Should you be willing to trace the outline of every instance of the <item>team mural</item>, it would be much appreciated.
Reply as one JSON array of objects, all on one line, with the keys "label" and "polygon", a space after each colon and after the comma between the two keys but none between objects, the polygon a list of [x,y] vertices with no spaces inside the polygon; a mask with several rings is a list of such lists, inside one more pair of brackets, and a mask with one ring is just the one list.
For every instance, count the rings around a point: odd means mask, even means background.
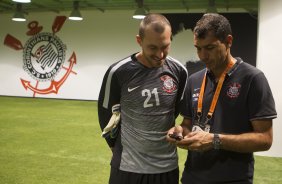
[{"label": "team mural", "polygon": [[[54,20],[52,27],[52,33],[48,32],[42,32],[43,26],[39,25],[38,21],[33,21],[29,22],[27,26],[28,30],[26,33],[30,37],[24,45],[18,39],[11,35],[7,34],[3,44],[17,51],[22,50],[23,52],[23,67],[24,71],[28,73],[32,80],[35,80],[35,85],[32,85],[33,82],[29,79],[20,79],[23,86],[26,90],[31,90],[34,98],[38,94],[47,95],[52,93],[57,94],[60,88],[71,74],[78,75],[73,69],[74,65],[77,63],[76,56],[75,52],[72,53],[68,60],[69,63],[67,67],[64,66],[67,47],[62,41],[56,34],[60,31],[67,17],[65,16],[57,16]],[[40,82],[48,83],[47,87],[39,87]],[[61,69],[64,69],[64,74],[62,74]]]}]

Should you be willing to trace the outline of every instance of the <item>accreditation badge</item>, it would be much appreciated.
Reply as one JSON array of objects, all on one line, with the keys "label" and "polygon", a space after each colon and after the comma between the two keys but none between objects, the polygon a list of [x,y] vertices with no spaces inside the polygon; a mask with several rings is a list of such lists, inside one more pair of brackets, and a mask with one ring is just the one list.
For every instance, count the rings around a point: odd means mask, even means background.
[{"label": "accreditation badge", "polygon": [[204,130],[206,132],[210,132],[210,125],[208,124],[206,124]]},{"label": "accreditation badge", "polygon": [[204,126],[201,126],[204,124],[202,124],[197,120],[195,120],[192,128],[192,132],[199,131],[203,131]]}]

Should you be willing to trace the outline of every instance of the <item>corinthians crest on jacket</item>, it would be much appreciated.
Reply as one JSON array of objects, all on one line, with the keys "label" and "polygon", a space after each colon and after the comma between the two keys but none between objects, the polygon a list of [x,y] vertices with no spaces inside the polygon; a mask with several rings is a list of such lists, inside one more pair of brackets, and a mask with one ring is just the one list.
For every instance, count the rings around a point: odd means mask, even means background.
[{"label": "corinthians crest on jacket", "polygon": [[167,93],[171,93],[175,91],[176,90],[176,86],[174,81],[173,78],[168,75],[163,75],[161,78],[161,79],[163,82],[163,90],[167,92]]}]

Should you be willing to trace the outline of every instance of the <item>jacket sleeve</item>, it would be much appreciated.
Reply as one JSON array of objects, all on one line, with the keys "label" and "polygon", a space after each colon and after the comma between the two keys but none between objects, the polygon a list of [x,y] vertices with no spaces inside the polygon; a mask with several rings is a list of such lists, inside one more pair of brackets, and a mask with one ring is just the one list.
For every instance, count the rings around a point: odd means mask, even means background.
[{"label": "jacket sleeve", "polygon": [[[111,66],[107,71],[104,76],[98,99],[98,114],[99,122],[101,130],[105,128],[109,121],[112,115],[112,106],[120,103],[120,87],[118,82],[117,77]],[[117,138],[106,137],[108,138],[105,138],[109,146],[110,147],[114,147],[115,142]]]},{"label": "jacket sleeve", "polygon": [[183,104],[184,102],[185,104],[184,99],[184,95],[186,88],[188,77],[188,71],[186,69],[182,69],[180,74],[179,77],[179,84],[176,104],[175,109],[175,117],[176,119],[179,114],[180,110],[180,108]]}]

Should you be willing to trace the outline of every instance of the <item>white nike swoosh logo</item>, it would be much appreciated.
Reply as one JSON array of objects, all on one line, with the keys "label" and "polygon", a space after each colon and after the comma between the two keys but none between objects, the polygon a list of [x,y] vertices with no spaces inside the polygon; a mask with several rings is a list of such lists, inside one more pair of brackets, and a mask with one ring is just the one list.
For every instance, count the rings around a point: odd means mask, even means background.
[{"label": "white nike swoosh logo", "polygon": [[131,92],[136,89],[140,87],[141,86],[137,86],[133,88],[128,88],[128,92]]}]

